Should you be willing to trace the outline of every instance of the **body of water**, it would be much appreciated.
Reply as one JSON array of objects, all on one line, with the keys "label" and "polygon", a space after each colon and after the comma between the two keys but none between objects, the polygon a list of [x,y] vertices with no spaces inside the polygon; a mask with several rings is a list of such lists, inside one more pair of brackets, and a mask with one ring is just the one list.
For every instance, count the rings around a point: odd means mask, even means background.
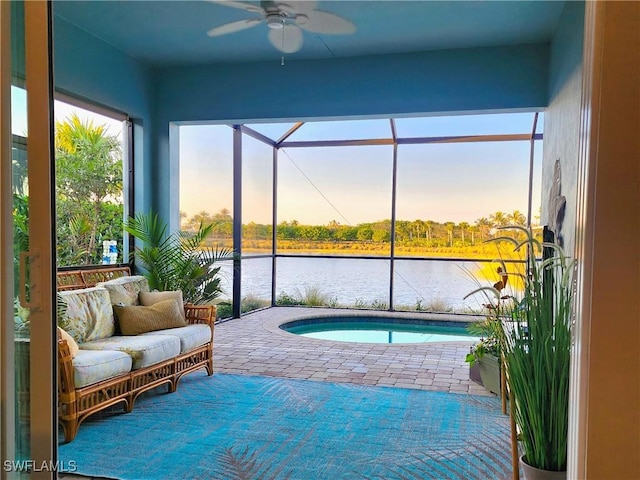
[{"label": "body of water", "polygon": [[[318,292],[338,306],[357,306],[368,308],[372,306],[389,305],[390,262],[384,259],[322,258],[287,258],[277,258],[276,277],[276,291],[278,295],[285,294],[295,297],[304,297],[311,293]],[[479,286],[469,274],[479,271],[481,263],[476,261],[410,260],[396,260],[393,281],[394,309],[404,308],[414,310],[419,306],[423,309],[445,311],[468,312],[481,310],[481,304],[487,301],[479,294],[464,301],[464,296]],[[250,296],[268,300],[271,296],[271,258],[250,258],[242,260],[242,297]],[[232,280],[231,265],[225,265],[222,272],[224,292],[230,297]],[[487,279],[486,285],[492,285]]]}]

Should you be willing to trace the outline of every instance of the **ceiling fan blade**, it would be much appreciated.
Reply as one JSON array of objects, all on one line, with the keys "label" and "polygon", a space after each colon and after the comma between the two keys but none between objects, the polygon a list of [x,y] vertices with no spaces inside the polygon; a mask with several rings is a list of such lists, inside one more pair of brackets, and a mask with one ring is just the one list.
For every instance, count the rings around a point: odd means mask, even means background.
[{"label": "ceiling fan blade", "polygon": [[257,18],[253,18],[229,23],[213,28],[207,32],[207,35],[211,37],[219,36],[243,30],[257,25],[263,21],[263,19]]},{"label": "ceiling fan blade", "polygon": [[300,23],[300,27],[306,30],[314,33],[335,34],[353,34],[356,30],[356,26],[350,21],[344,18],[334,14],[317,10],[312,10],[304,13],[309,19],[304,23]]},{"label": "ceiling fan blade", "polygon": [[295,1],[297,0],[286,0],[286,3],[292,7],[296,12],[306,14],[310,11],[314,10],[317,5],[317,1],[311,0]]},{"label": "ceiling fan blade", "polygon": [[285,24],[282,29],[270,29],[268,36],[269,40],[274,47],[284,53],[293,53],[297,51],[302,47],[303,41],[303,35],[301,30],[295,25]]},{"label": "ceiling fan blade", "polygon": [[240,9],[254,13],[264,13],[263,8],[257,5],[231,0],[207,0],[210,2],[229,7]]}]

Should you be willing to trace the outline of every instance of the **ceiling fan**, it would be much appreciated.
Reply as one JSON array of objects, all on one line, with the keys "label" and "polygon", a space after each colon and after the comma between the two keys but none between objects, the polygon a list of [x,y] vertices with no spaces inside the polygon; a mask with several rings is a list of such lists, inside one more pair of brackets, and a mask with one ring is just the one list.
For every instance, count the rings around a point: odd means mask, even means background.
[{"label": "ceiling fan", "polygon": [[356,30],[356,26],[350,21],[337,15],[315,9],[317,2],[313,1],[288,1],[284,2],[272,1],[261,1],[260,5],[230,0],[208,0],[213,3],[244,10],[257,16],[229,23],[211,29],[206,33],[211,37],[219,36],[240,31],[265,23],[269,28],[268,39],[274,47],[284,53],[294,53],[302,48],[303,40],[303,30],[314,33],[329,34],[353,34]]}]

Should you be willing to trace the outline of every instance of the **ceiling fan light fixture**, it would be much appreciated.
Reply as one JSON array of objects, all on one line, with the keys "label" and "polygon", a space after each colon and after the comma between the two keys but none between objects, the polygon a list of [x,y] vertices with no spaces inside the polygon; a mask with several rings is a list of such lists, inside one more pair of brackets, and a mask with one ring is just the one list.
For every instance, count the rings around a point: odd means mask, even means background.
[{"label": "ceiling fan light fixture", "polygon": [[271,29],[278,30],[283,28],[284,26],[284,19],[277,15],[269,15],[266,20],[267,26]]}]

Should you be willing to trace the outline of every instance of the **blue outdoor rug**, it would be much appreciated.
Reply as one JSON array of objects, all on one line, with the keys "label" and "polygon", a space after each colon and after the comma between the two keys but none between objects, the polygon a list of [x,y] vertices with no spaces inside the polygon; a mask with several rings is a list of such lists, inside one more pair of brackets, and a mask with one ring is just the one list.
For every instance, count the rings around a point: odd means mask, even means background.
[{"label": "blue outdoor rug", "polygon": [[152,393],[140,396],[131,414],[124,414],[120,408],[95,415],[83,423],[75,440],[59,446],[59,460],[66,464],[75,460],[78,474],[123,479],[191,479],[250,480],[289,479],[293,480],[400,479],[499,479],[511,476],[511,465],[508,417],[501,414],[499,398],[264,377],[217,374],[211,377],[196,373],[184,377],[174,394]]}]

